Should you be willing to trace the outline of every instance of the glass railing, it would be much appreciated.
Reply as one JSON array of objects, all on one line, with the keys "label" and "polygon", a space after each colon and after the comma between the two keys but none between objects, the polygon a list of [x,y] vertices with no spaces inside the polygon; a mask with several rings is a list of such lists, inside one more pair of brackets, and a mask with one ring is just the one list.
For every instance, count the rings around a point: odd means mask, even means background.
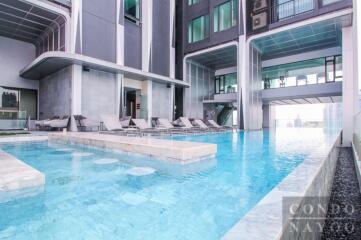
[{"label": "glass railing", "polygon": [[309,76],[299,77],[289,77],[282,79],[265,79],[262,81],[263,89],[269,89],[280,88],[291,87],[304,86],[311,85],[328,83],[335,82],[340,82],[343,80],[342,77],[337,75],[335,79],[331,81],[325,81],[324,77],[319,78],[315,75],[307,75]]},{"label": "glass railing", "polygon": [[360,112],[355,116],[354,121],[354,130],[353,139],[353,143],[359,159],[361,159],[361,112]]},{"label": "glass railing", "polygon": [[279,1],[275,1],[277,5],[272,6],[272,18],[273,22],[276,22],[281,21],[287,19],[294,18],[294,17],[314,10],[315,4],[315,0],[277,0]]},{"label": "glass railing", "polygon": [[13,111],[5,110],[7,111],[0,110],[0,130],[20,129],[24,129],[26,127],[27,119],[27,115],[26,111]]}]

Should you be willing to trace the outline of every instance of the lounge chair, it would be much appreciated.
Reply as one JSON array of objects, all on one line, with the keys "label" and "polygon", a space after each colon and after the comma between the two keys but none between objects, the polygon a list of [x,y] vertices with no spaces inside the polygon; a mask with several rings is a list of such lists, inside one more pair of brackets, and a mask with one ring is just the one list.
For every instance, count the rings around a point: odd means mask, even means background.
[{"label": "lounge chair", "polygon": [[94,128],[97,131],[99,131],[99,123],[92,121],[81,115],[74,115],[74,118],[76,122],[78,130],[81,131],[92,131]]},{"label": "lounge chair", "polygon": [[53,120],[61,118],[58,116],[53,116],[52,118],[48,119],[41,120],[35,121],[35,125],[38,130],[48,130],[50,127],[50,122]]},{"label": "lounge chair", "polygon": [[213,120],[208,120],[208,122],[212,127],[222,130],[222,129],[225,130],[231,130],[234,128],[227,126],[221,126]]},{"label": "lounge chair", "polygon": [[218,132],[220,129],[207,126],[203,121],[199,119],[196,119],[192,122],[196,123],[194,124],[204,130],[211,132]]},{"label": "lounge chair", "polygon": [[65,115],[67,116],[63,116],[61,119],[57,119],[49,121],[49,125],[50,129],[58,129],[60,130],[64,128],[67,128],[69,123],[69,116]]},{"label": "lounge chair", "polygon": [[187,128],[181,127],[176,127],[167,119],[161,118],[157,118],[158,126],[165,128],[170,132],[168,133],[175,134],[180,134],[185,133],[187,132]]},{"label": "lounge chair", "polygon": [[198,133],[203,131],[199,128],[201,127],[195,126],[193,125],[188,118],[185,117],[181,117],[179,118],[181,125],[182,126],[188,130],[188,132],[191,131],[194,133]]},{"label": "lounge chair", "polygon": [[120,122],[118,117],[115,115],[101,115],[101,118],[104,125],[107,130],[107,133],[119,134],[130,135],[142,135],[138,129],[134,128],[123,128]]},{"label": "lounge chair", "polygon": [[153,134],[159,134],[159,135],[163,133],[167,133],[168,132],[166,128],[162,127],[153,127],[155,128],[149,127],[149,126],[146,121],[147,120],[141,119],[131,119],[131,120],[140,131],[144,133]]}]

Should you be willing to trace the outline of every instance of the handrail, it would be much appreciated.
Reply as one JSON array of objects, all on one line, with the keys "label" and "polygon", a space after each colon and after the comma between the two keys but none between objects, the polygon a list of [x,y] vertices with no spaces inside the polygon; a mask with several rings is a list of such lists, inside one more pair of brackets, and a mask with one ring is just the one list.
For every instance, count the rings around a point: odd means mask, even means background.
[{"label": "handrail", "polygon": [[289,1],[271,6],[271,22],[273,23],[281,21],[287,19],[293,18],[301,14],[307,13],[313,11],[315,8],[315,0],[289,0]]}]

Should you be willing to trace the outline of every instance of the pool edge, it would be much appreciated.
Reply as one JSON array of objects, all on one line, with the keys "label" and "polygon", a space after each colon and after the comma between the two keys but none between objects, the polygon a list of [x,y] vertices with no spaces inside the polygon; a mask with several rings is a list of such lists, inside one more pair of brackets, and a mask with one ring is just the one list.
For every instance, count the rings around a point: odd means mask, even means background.
[{"label": "pool edge", "polygon": [[[332,181],[336,166],[339,145],[341,137],[341,131],[329,142],[324,144],[311,153],[307,158],[270,192],[226,233],[221,239],[224,240],[234,240],[251,239],[255,240],[272,239],[302,239],[303,232],[287,231],[290,227],[290,221],[283,222],[283,217],[291,218],[291,213],[286,216],[282,216],[282,205],[283,197],[299,197],[296,210],[300,209],[306,197],[310,196],[318,198],[317,200],[324,201],[322,204],[327,204],[332,184]],[[319,236],[320,233],[314,232],[314,234]],[[296,236],[292,236],[289,234],[296,234]]]}]

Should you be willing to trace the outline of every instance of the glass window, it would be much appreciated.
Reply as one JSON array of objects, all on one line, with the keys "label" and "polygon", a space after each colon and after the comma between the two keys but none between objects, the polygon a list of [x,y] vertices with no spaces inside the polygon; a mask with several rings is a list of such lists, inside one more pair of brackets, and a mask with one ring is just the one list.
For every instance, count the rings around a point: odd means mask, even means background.
[{"label": "glass window", "polygon": [[232,93],[237,92],[237,73],[231,73],[229,74],[216,76],[215,79],[215,92],[216,94],[227,93]]},{"label": "glass window", "polygon": [[273,88],[284,87],[297,86],[330,82],[338,81],[342,81],[342,56],[330,56],[332,57],[314,59],[280,65],[264,68],[262,70],[263,88]]},{"label": "glass window", "polygon": [[237,0],[232,0],[217,6],[214,9],[214,32],[222,31],[230,28],[236,25],[237,24],[238,8]]},{"label": "glass window", "polygon": [[0,96],[1,94],[0,103],[0,119],[25,119],[29,117],[32,119],[37,119],[37,93],[35,90],[21,89],[17,89],[2,87],[0,87]]},{"label": "glass window", "polygon": [[202,0],[188,0],[188,4],[189,6],[197,3],[201,1]]},{"label": "glass window", "polygon": [[124,3],[124,7],[125,17],[130,20],[136,22],[140,20],[140,0],[125,0]]},{"label": "glass window", "polygon": [[310,11],[314,9],[314,0],[291,1],[289,0],[277,0],[277,5],[275,10],[277,13],[278,19],[281,20],[287,18],[293,17],[296,15]]},{"label": "glass window", "polygon": [[208,37],[209,35],[209,16],[207,15],[205,15],[192,20],[192,21],[189,22],[188,29],[188,42],[191,43],[199,41],[204,39]]},{"label": "glass window", "polygon": [[342,1],[344,0],[323,0],[322,3],[323,6],[326,5],[338,2]]}]

